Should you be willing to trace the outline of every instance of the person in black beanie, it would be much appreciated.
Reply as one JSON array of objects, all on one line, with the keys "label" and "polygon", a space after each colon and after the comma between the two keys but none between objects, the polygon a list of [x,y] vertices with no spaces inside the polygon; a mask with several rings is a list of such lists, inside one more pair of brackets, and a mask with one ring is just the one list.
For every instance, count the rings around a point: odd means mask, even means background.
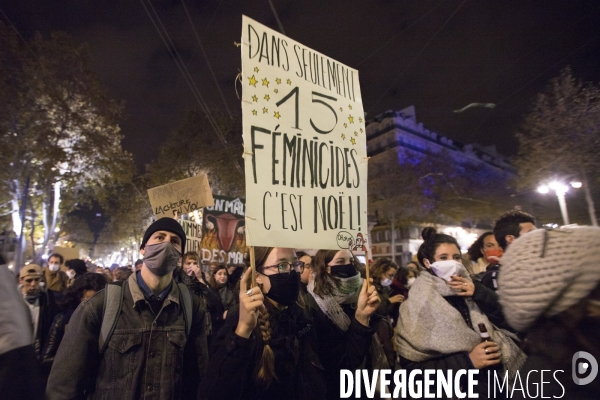
[{"label": "person in black beanie", "polygon": [[[204,307],[198,297],[190,293],[185,285],[173,283],[173,274],[185,249],[186,236],[180,224],[172,218],[163,218],[156,221],[146,230],[141,246],[141,253],[144,257],[142,267],[122,283],[122,295],[120,311],[117,315],[114,331],[107,336],[102,328],[106,290],[101,290],[78,307],[71,318],[69,325],[77,328],[67,330],[55,357],[46,392],[47,400],[82,398],[86,397],[103,398],[135,399],[150,397],[156,399],[196,399],[199,382],[204,374],[208,360]],[[105,345],[100,346],[100,335]],[[191,314],[191,323],[187,319]]]}]

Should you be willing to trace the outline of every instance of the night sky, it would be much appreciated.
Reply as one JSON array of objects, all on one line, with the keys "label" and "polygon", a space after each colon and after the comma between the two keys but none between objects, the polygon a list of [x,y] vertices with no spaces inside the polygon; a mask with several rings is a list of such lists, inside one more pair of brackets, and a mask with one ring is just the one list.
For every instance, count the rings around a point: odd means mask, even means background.
[{"label": "night sky", "polygon": [[[390,109],[399,110],[410,105],[416,105],[417,119],[429,128],[464,143],[495,144],[502,153],[511,155],[516,153],[515,132],[535,95],[568,64],[572,67],[574,75],[584,80],[600,81],[600,1],[452,0],[295,1],[272,0],[287,36],[359,70],[364,107],[368,118]],[[93,67],[113,98],[125,101],[126,111],[121,126],[125,137],[124,148],[133,153],[138,167],[150,162],[157,154],[158,146],[170,132],[177,127],[188,109],[198,105],[142,5],[153,5],[209,106],[226,109],[180,0],[125,0],[113,1],[71,0],[0,0],[0,20],[12,22],[26,39],[37,31],[45,35],[54,30],[65,30],[79,42],[88,42],[93,61]],[[211,0],[203,1],[184,0],[227,105],[234,115],[241,112],[234,85],[235,78],[241,68],[240,49],[233,44],[241,40],[241,15],[246,15],[276,30],[278,26],[268,1]],[[496,109],[472,108],[460,114],[452,112],[472,102],[497,103]]]}]

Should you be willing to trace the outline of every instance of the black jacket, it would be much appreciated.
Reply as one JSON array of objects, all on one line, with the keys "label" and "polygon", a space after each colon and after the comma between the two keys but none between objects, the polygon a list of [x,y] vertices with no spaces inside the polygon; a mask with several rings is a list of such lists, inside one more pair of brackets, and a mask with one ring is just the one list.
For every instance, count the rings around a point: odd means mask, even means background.
[{"label": "black jacket", "polygon": [[365,327],[354,318],[355,310],[354,306],[346,303],[341,307],[351,320],[349,328],[345,332],[333,323],[321,310],[312,295],[308,293],[306,297],[307,305],[313,321],[318,340],[315,350],[325,370],[325,377],[327,388],[328,399],[338,399],[340,392],[340,369],[355,370],[359,368],[368,368],[367,355],[380,320],[380,316],[372,315],[370,322],[370,327]]},{"label": "black jacket", "polygon": [[54,358],[64,335],[66,326],[69,322],[72,315],[75,310],[73,307],[60,313],[55,317],[41,356],[42,368],[49,375]]},{"label": "black jacket", "polygon": [[295,305],[284,310],[277,310],[268,300],[265,304],[271,315],[272,336],[269,344],[275,355],[275,373],[277,377],[268,388],[256,378],[264,347],[259,325],[256,327],[250,338],[246,339],[234,334],[239,318],[239,308],[237,304],[229,310],[225,324],[218,334],[211,348],[211,357],[206,378],[203,381],[200,392],[203,399],[213,400],[222,399],[262,399],[285,400],[304,399],[308,400],[325,398],[326,390],[322,367],[313,349],[317,340],[314,329],[299,306]]},{"label": "black jacket", "polygon": [[497,283],[498,275],[500,268],[500,264],[490,264],[486,267],[486,271],[481,278],[481,283],[489,289],[493,291],[497,291]]},{"label": "black jacket", "polygon": [[180,302],[178,285],[174,284],[156,315],[137,283],[136,274],[132,274],[123,284],[123,300],[120,317],[104,353],[100,354],[99,336],[103,315],[105,290],[101,290],[88,300],[81,303],[72,315],[61,344],[55,357],[46,392],[47,400],[90,398],[88,399],[115,399],[124,400],[144,398],[151,399],[196,399],[199,382],[205,370],[208,359],[205,330],[204,310],[198,297],[192,294],[192,321],[190,334],[186,336],[183,306]]},{"label": "black jacket", "polygon": [[46,344],[53,321],[58,312],[58,308],[55,299],[55,292],[51,290],[41,290],[41,294],[39,298],[40,309],[39,316],[38,329],[35,333],[33,345],[35,354],[41,362],[43,349]]}]

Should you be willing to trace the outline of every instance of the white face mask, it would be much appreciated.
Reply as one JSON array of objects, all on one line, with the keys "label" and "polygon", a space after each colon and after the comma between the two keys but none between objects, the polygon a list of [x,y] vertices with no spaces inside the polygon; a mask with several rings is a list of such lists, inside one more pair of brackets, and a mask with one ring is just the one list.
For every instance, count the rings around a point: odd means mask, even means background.
[{"label": "white face mask", "polygon": [[75,277],[76,273],[74,270],[70,269],[66,271],[66,273],[69,278],[69,279],[73,279]]},{"label": "white face mask", "polygon": [[437,261],[430,265],[431,268],[438,277],[447,281],[451,280],[450,276],[455,275],[460,276],[464,273],[465,269],[462,263],[458,262],[454,260],[445,260],[443,261]]},{"label": "white face mask", "polygon": [[56,263],[52,263],[48,265],[51,272],[57,272],[59,270],[60,266],[60,264]]},{"label": "white face mask", "polygon": [[415,277],[412,277],[407,280],[407,282],[406,287],[409,288],[413,285],[416,279]]},{"label": "white face mask", "polygon": [[392,280],[388,278],[383,279],[381,282],[380,282],[383,287],[387,287],[391,285],[392,284]]}]

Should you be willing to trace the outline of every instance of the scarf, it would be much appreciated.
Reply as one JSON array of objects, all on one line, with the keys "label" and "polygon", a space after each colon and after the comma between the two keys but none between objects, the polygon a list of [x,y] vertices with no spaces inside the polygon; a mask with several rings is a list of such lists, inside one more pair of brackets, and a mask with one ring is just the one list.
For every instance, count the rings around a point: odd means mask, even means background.
[{"label": "scarf", "polygon": [[307,287],[308,292],[312,295],[322,312],[337,326],[345,332],[347,331],[350,325],[351,321],[339,304],[351,304],[357,302],[363,284],[363,280],[358,273],[354,276],[349,278],[340,278],[340,283],[338,287],[333,281],[333,290],[331,295],[322,297],[314,293],[315,283],[314,278],[310,281]]},{"label": "scarf", "polygon": [[[453,296],[457,294],[441,279],[428,273],[422,273],[411,287],[410,296],[400,307],[400,315],[396,328],[395,340],[400,356],[412,361],[420,362],[459,352],[465,352],[470,353],[481,341],[480,335],[468,326],[460,313],[443,298]],[[514,382],[514,376],[519,368],[524,364],[526,356],[516,345],[511,338],[517,338],[512,333],[496,328],[471,298],[465,297],[465,301],[469,309],[469,314],[474,327],[481,323],[485,325],[493,340],[501,349],[501,361],[505,371],[509,371],[509,382]],[[465,270],[463,277],[470,280]]]}]

